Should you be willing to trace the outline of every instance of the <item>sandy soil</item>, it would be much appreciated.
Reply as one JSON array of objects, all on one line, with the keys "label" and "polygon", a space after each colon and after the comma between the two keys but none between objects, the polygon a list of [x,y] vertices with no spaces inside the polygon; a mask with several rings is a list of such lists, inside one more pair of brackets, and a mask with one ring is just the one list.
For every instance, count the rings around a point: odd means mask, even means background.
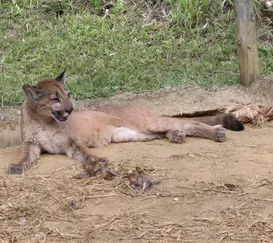
[{"label": "sandy soil", "polygon": [[[107,181],[97,178],[76,179],[72,177],[82,171],[80,164],[63,156],[44,155],[26,174],[18,176],[6,175],[5,170],[8,164],[16,159],[19,147],[12,147],[0,150],[0,242],[122,242],[127,243],[172,242],[273,242],[273,196],[272,192],[273,186],[273,151],[272,144],[273,124],[269,123],[262,127],[256,128],[248,126],[244,132],[227,132],[227,142],[218,143],[205,139],[187,138],[183,144],[172,144],[165,140],[159,140],[143,143],[139,142],[133,143],[116,144],[93,150],[98,154],[109,158],[113,166],[132,169],[138,166],[144,169],[154,178],[161,180],[161,184],[144,191],[131,189],[123,180],[117,178],[112,181]],[[160,99],[156,94],[145,97],[140,95],[134,102],[140,105],[144,104],[161,113],[176,113],[183,107],[195,109],[207,109],[239,103],[248,103],[252,101],[252,96],[237,96],[237,88],[230,88],[226,100],[213,98],[214,94],[209,92],[202,98],[198,95],[194,97],[195,101],[190,100],[182,104],[177,102],[182,93],[171,91]]]}]

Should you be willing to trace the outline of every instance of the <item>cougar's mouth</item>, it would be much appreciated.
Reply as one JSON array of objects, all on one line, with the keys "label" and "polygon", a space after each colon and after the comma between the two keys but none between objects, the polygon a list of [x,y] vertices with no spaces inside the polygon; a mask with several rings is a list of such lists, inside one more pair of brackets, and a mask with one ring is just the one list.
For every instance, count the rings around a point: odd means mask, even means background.
[{"label": "cougar's mouth", "polygon": [[54,111],[56,112],[52,112],[53,116],[57,122],[66,122],[69,115],[69,114],[68,112],[58,111]]}]

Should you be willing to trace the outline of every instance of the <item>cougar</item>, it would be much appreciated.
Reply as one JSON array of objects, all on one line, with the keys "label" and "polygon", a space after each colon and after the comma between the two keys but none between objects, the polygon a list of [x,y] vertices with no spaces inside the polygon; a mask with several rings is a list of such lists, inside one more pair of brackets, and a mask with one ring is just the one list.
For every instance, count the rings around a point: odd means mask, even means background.
[{"label": "cougar", "polygon": [[21,129],[22,143],[17,160],[8,166],[7,172],[11,174],[19,174],[28,169],[39,158],[41,153],[60,154],[66,154],[69,158],[83,162],[89,162],[107,161],[107,159],[98,157],[94,155],[90,152],[90,148],[99,147],[114,143],[141,141],[166,138],[171,142],[178,143],[182,143],[186,135],[211,139],[217,142],[223,142],[226,137],[226,128],[237,131],[244,130],[243,124],[230,114],[222,114],[210,117],[201,117],[192,119],[186,118],[177,118],[158,115],[146,109],[130,106],[113,106],[101,107],[94,111],[73,111],[71,95],[66,86],[65,81],[65,71],[64,71],[54,79],[50,79],[42,81],[33,86],[26,84],[23,88],[26,97],[22,106],[21,119]]}]

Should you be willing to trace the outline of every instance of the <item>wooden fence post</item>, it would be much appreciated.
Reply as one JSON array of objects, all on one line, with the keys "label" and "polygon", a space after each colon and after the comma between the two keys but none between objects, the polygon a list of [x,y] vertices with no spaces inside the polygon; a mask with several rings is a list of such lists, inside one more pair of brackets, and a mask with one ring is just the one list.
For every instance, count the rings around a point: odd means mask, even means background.
[{"label": "wooden fence post", "polygon": [[255,16],[252,3],[252,0],[235,0],[236,25],[237,43],[237,53],[239,62],[240,76],[240,81],[243,86],[248,86],[259,77],[260,73],[258,55],[257,41],[256,30]]}]

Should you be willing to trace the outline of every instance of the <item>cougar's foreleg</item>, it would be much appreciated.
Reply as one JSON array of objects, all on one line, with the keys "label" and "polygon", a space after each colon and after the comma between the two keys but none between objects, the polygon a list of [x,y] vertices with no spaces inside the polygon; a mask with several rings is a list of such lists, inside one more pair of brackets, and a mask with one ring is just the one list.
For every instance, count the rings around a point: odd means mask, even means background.
[{"label": "cougar's foreleg", "polygon": [[107,158],[98,157],[98,156],[91,153],[89,149],[85,146],[78,143],[74,142],[69,149],[66,150],[66,153],[69,158],[76,160],[83,163],[102,162],[106,162],[108,161]]},{"label": "cougar's foreleg", "polygon": [[7,173],[12,174],[20,174],[24,172],[25,170],[29,169],[34,162],[39,158],[41,153],[41,149],[39,145],[32,142],[23,142],[20,148],[19,155],[16,163],[10,163],[7,169]]}]

